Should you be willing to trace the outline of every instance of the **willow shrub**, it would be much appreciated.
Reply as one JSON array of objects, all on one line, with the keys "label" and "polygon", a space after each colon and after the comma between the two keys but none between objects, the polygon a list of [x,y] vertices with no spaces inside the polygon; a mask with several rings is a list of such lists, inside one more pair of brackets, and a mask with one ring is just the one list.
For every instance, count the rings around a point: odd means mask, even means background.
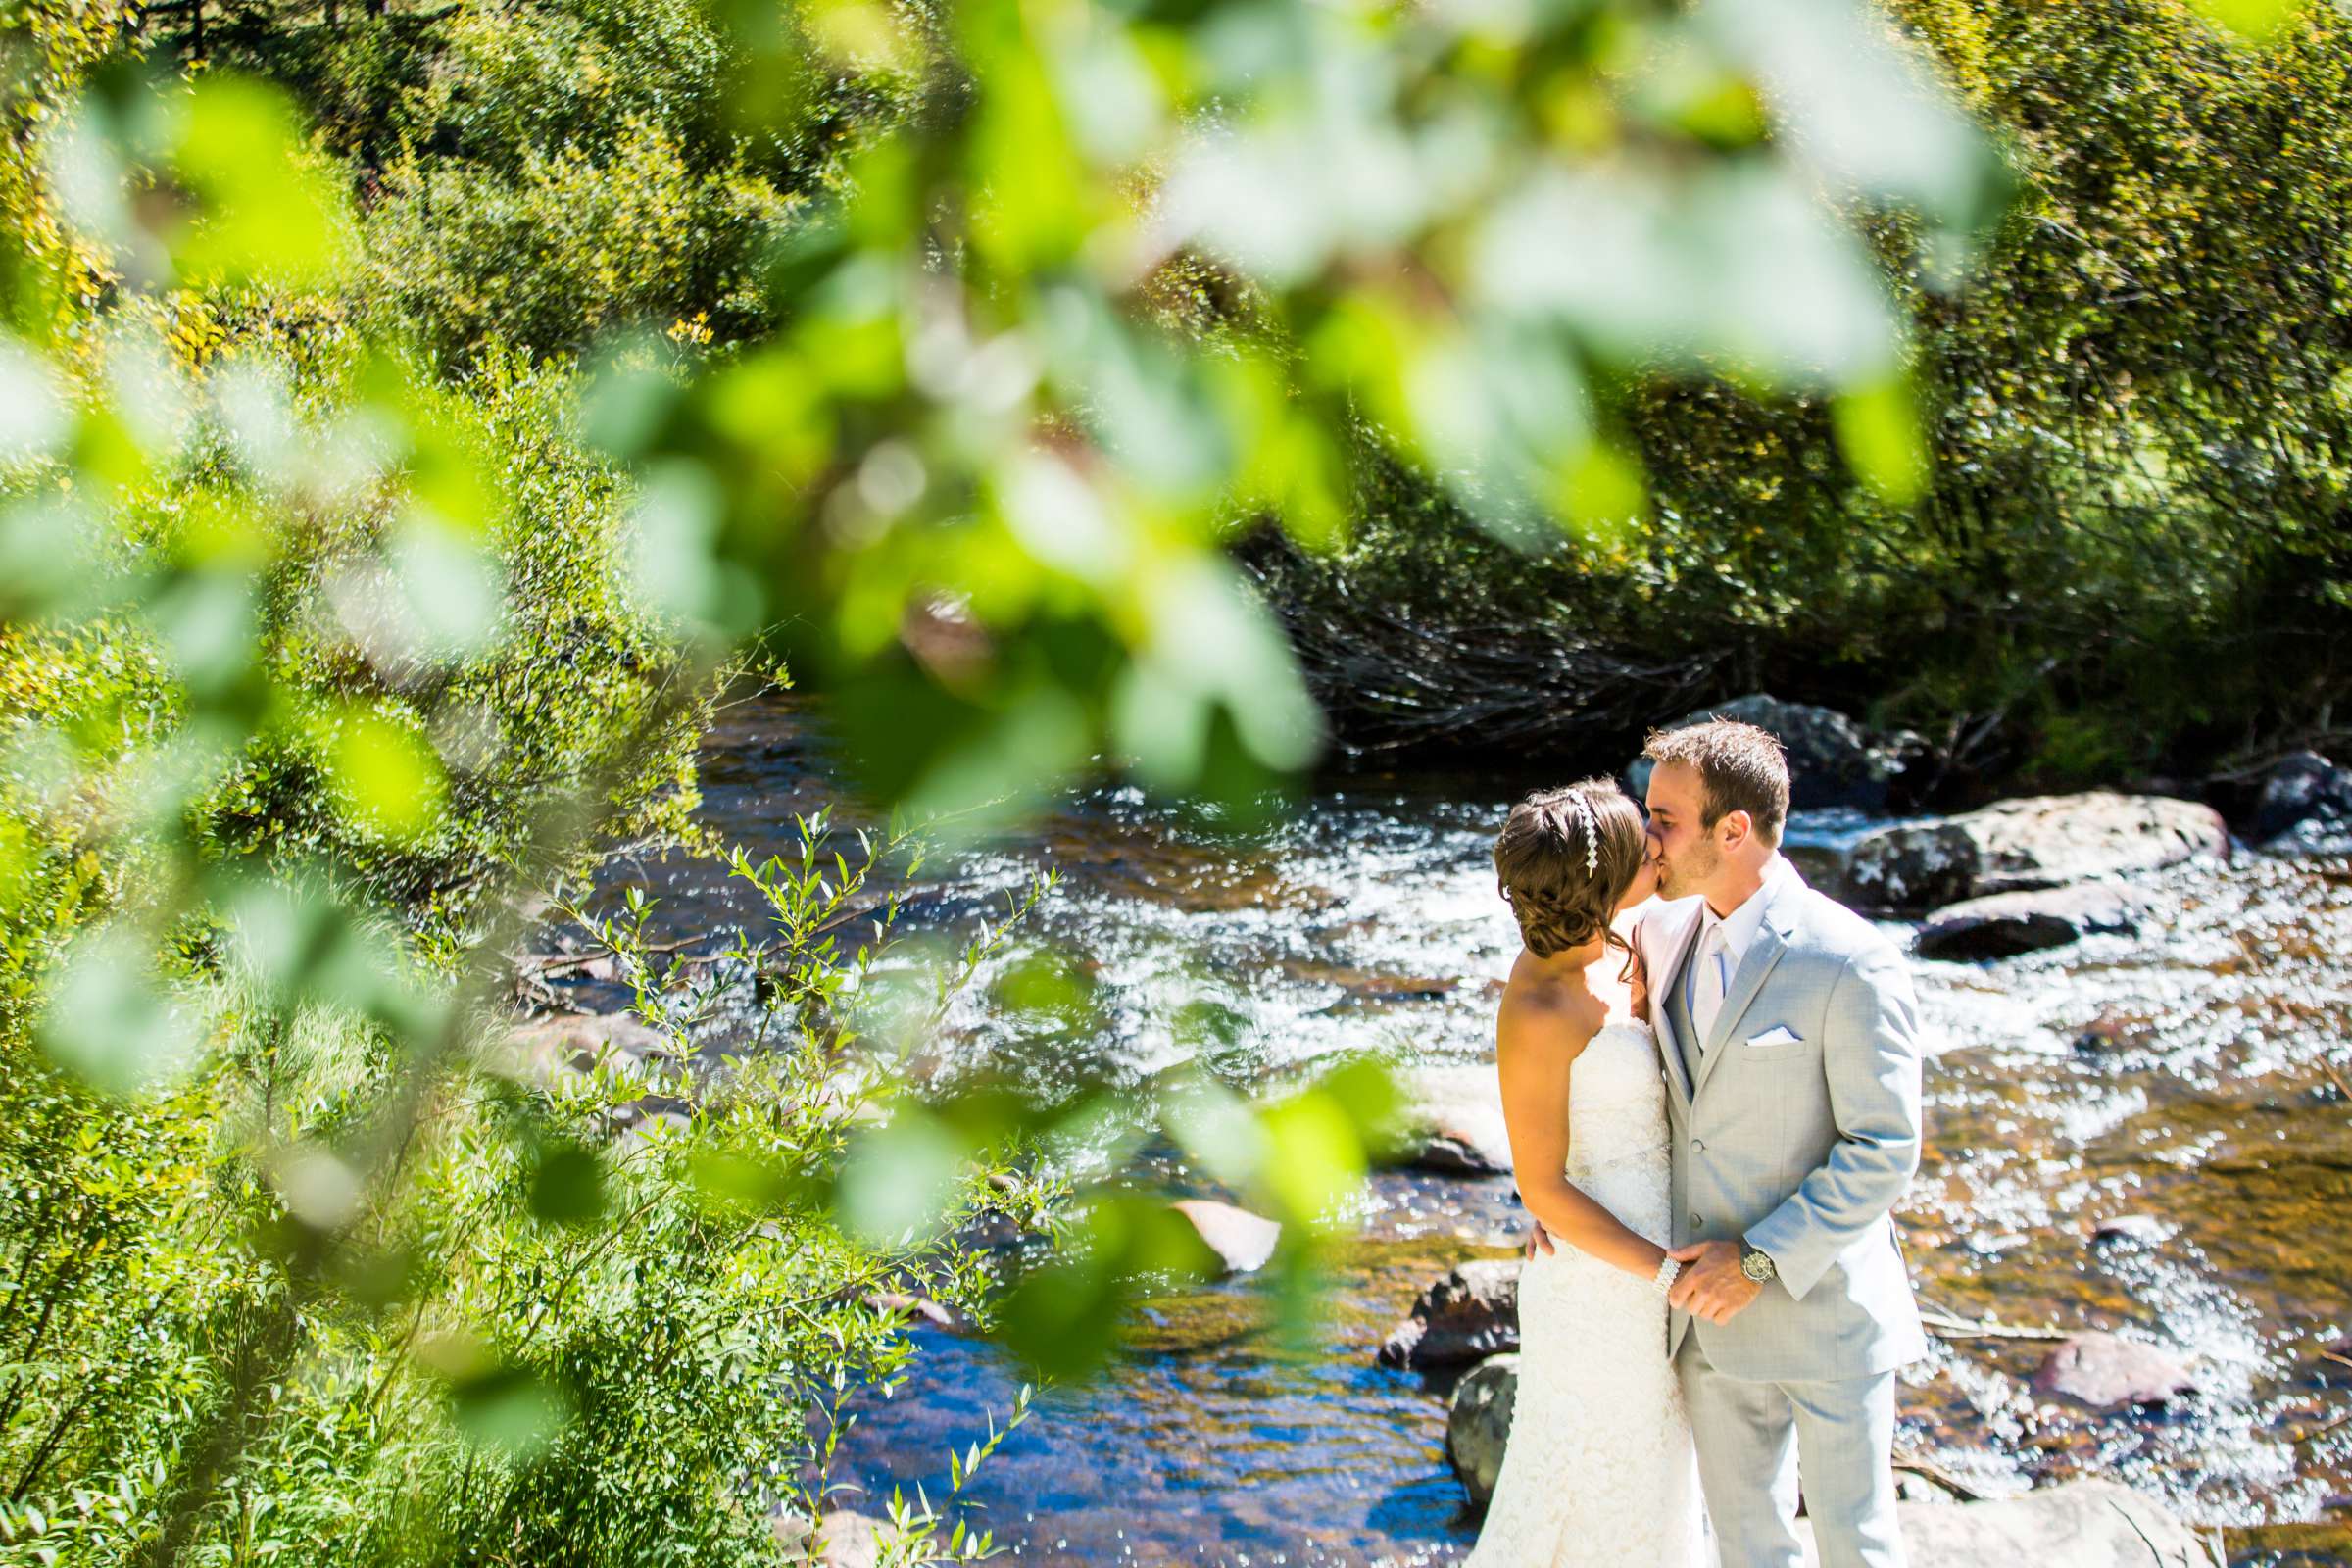
[{"label": "willow shrub", "polygon": [[[466,1073],[404,1115],[389,1103],[405,1087],[381,1065],[393,1044],[364,1018],[311,1007],[282,1011],[265,984],[195,953],[181,997],[209,1040],[203,1068],[170,1091],[127,1103],[79,1091],[8,1044],[9,1114],[0,1128],[0,1199],[12,1219],[0,1254],[0,1562],[138,1562],[180,1508],[193,1560],[386,1563],[779,1562],[773,1510],[816,1511],[845,1400],[903,1372],[912,1351],[898,1312],[867,1300],[878,1289],[913,1292],[986,1321],[988,1279],[954,1231],[985,1212],[1035,1220],[1047,1193],[1004,1158],[964,1166],[925,1198],[921,1226],[847,1229],[830,1206],[853,1133],[888,1103],[887,1056],[859,1044],[854,1026],[893,925],[847,953],[814,934],[904,860],[905,840],[875,845],[840,878],[831,854],[738,862],[777,917],[735,943],[724,975],[761,1048],[719,1068],[678,1069],[700,1044],[687,1029],[719,989],[683,968],[660,975],[641,939],[642,902],[591,930],[639,987],[638,1013],[662,1023],[674,1061],[604,1052],[577,1066],[488,1040]],[[313,1294],[266,1385],[217,1347],[302,1281],[279,1233],[330,1213],[348,1228],[332,1291]],[[287,1168],[285,1135],[299,1127],[317,1152],[346,1148],[386,1117],[402,1128],[404,1183],[380,1205],[340,1184],[331,1157]],[[251,1427],[244,1451],[207,1497],[187,1498],[171,1482],[225,1403],[243,1399]],[[950,1509],[906,1515],[909,1537],[985,1541]],[[802,846],[829,849],[819,820]]]},{"label": "willow shrub", "polygon": [[316,118],[319,142],[355,171],[363,191],[353,306],[379,328],[420,343],[446,365],[465,366],[481,350],[576,355],[618,326],[687,323],[724,343],[770,326],[762,264],[837,180],[843,151],[907,113],[914,94],[902,75],[875,66],[841,73],[756,124],[747,124],[729,91],[742,53],[718,13],[692,0],[602,1],[562,8],[456,6],[425,12],[350,13],[326,26],[309,7],[247,6],[214,32],[211,59],[283,80]]},{"label": "willow shrub", "polygon": [[526,151],[512,173],[463,161],[405,157],[382,172],[382,199],[363,225],[365,299],[383,322],[399,324],[444,363],[465,364],[484,349],[511,345],[536,355],[577,354],[618,327],[686,322],[714,335],[737,338],[758,328],[765,309],[758,264],[790,226],[803,202],[747,173],[694,172],[669,133],[657,123],[633,122],[598,157],[572,146]]}]

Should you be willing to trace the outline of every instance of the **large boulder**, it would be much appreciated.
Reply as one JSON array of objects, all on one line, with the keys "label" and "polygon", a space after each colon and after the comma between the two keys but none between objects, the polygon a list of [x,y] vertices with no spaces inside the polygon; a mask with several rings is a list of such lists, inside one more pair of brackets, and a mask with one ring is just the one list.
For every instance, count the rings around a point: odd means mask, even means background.
[{"label": "large boulder", "polygon": [[[1785,702],[1764,694],[1753,694],[1687,716],[1666,728],[1680,728],[1718,717],[1751,723],[1773,734],[1788,751],[1793,808],[1808,809],[1842,807],[1883,811],[1898,789],[1905,769],[1925,749],[1918,737],[1905,733],[1889,735],[1868,730],[1847,715],[1826,708]],[[1650,764],[1638,758],[1625,772],[1632,793],[1639,798],[1645,792]]]},{"label": "large boulder", "polygon": [[2044,888],[2168,866],[2200,854],[2228,858],[2229,832],[2218,811],[2192,801],[2103,792],[2007,801],[1962,815],[1923,822],[1891,824],[1862,836],[1849,853],[1842,886],[1849,903],[1891,911],[1928,909],[1990,895]]},{"label": "large boulder", "polygon": [[[1965,1503],[1903,1503],[1897,1512],[1910,1568],[2019,1568],[2022,1564],[2072,1568],[2222,1568],[2205,1541],[2162,1505],[2113,1481],[2082,1480],[2013,1497]],[[1799,1521],[1798,1531],[1807,1568],[1819,1562],[1810,1521]]]},{"label": "large boulder", "polygon": [[1474,1131],[1444,1125],[1434,1125],[1419,1130],[1412,1143],[1409,1166],[1431,1174],[1477,1177],[1508,1174],[1511,1170],[1507,1143],[1497,1150]]},{"label": "large boulder", "polygon": [[511,1068],[523,1077],[542,1081],[564,1070],[587,1071],[601,1058],[622,1068],[664,1067],[675,1064],[669,1037],[630,1013],[549,1013],[514,1024],[508,1034]]},{"label": "large boulder", "polygon": [[2159,1348],[2099,1331],[2087,1331],[2070,1336],[2049,1350],[2033,1381],[2036,1391],[2046,1396],[2056,1396],[2096,1411],[2131,1406],[2156,1407],[2197,1392],[2197,1382],[2187,1363]]},{"label": "large boulder", "polygon": [[1519,1348],[1518,1291],[1520,1259],[1464,1262],[1426,1290],[1382,1347],[1378,1357],[1382,1365],[1418,1369],[1475,1361]]},{"label": "large boulder", "polygon": [[1519,1362],[1518,1354],[1508,1353],[1487,1359],[1466,1375],[1456,1387],[1449,1410],[1446,1442],[1448,1457],[1470,1495],[1474,1508],[1483,1509],[1491,1497],[1497,1478],[1512,1421]]},{"label": "large boulder", "polygon": [[1491,1175],[1509,1171],[1511,1157],[1494,1070],[1491,1064],[1425,1064],[1399,1073],[1399,1086],[1411,1106],[1404,1118],[1411,1134],[1408,1162],[1424,1170],[1456,1175]]},{"label": "large boulder", "polygon": [[2266,848],[2278,851],[2315,850],[2334,852],[2352,848],[2352,771],[2316,753],[2306,751],[2283,760],[2266,776],[2255,809],[2251,835]]},{"label": "large boulder", "polygon": [[1990,895],[1936,909],[1915,939],[1915,951],[1922,957],[1954,960],[1993,959],[2067,945],[2090,933],[2132,933],[2153,904],[2142,892],[2116,883],[2086,883],[2074,886]]}]

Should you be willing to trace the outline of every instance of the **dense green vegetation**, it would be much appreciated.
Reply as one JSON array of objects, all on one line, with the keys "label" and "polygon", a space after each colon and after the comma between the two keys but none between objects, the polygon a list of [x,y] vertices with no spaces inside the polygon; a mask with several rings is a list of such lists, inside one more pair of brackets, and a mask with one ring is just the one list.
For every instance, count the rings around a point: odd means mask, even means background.
[{"label": "dense green vegetation", "polygon": [[[1294,612],[1347,601],[1567,635],[1658,664],[1721,649],[1699,684],[1791,679],[1975,741],[1966,756],[2084,770],[2307,725],[2333,656],[2318,641],[2191,658],[2223,637],[2325,634],[2340,547],[2328,331],[2338,273],[2332,14],[2314,9],[2256,72],[2184,11],[2123,7],[2109,28],[1915,8],[1986,122],[2008,127],[2032,197],[1953,295],[1917,287],[1999,209],[1979,144],[1858,30],[1788,41],[1645,3],[1563,9],[1514,34],[1420,10],[699,4],[34,4],[5,12],[0,473],[0,1561],[772,1562],[766,1508],[816,1479],[826,1411],[905,1366],[906,1343],[866,1290],[901,1282],[988,1318],[990,1287],[955,1228],[985,1205],[1042,1223],[1059,1191],[1029,1159],[1073,1105],[895,1103],[869,1034],[914,1044],[939,1011],[869,985],[907,841],[833,860],[820,827],[751,875],[773,914],[725,972],[763,1008],[762,1054],[718,1079],[619,1062],[579,1074],[505,1047],[510,956],[616,841],[692,840],[693,744],[725,681],[779,666],[831,694],[863,783],[918,809],[1035,798],[1107,750],[1152,786],[1248,807],[1316,755],[1306,681],[1226,548],[1260,517],[1304,551],[1281,582]],[[1201,1168],[1285,1224],[1277,1291],[1305,1323],[1320,1221],[1377,1147],[1391,1107],[1379,1075],[1347,1070],[1252,1112],[1208,1081],[1165,1130]],[[1093,1192],[1063,1255],[992,1305],[1011,1348],[1049,1371],[1100,1356],[1135,1277],[1201,1266],[1196,1240],[1143,1196]],[[626,924],[597,930],[680,1056],[711,971],[662,971]],[[2300,246],[2246,217],[2231,255],[2269,293],[2178,299],[2230,200],[2292,205]],[[1622,220],[1629,265],[1563,293],[1551,270],[1563,215]],[[2172,153],[2193,136],[2294,179],[2273,199]],[[1006,978],[1006,1004],[1068,1012],[1074,980],[1054,969]],[[1845,92],[1891,120],[1871,157],[1835,134]],[[1794,46],[1838,64],[1804,93],[1766,88]],[[2148,76],[2147,99],[2079,89],[2122,61]],[[981,1550],[952,1523],[914,1523],[916,1552]],[[696,1113],[616,1138],[656,1091]],[[1885,309],[1863,257],[1906,288],[1913,327]],[[2265,121],[2299,71],[2311,122]]]},{"label": "dense green vegetation", "polygon": [[[992,1158],[890,1239],[841,1222],[828,1200],[852,1125],[889,1087],[844,1061],[844,1025],[826,1006],[887,951],[879,939],[845,953],[810,936],[905,868],[904,842],[841,876],[831,853],[752,868],[776,914],[737,961],[769,1002],[769,1049],[710,1100],[653,1060],[617,1055],[590,1074],[462,1026],[517,935],[516,900],[576,884],[605,845],[692,837],[693,749],[728,667],[697,663],[630,585],[631,482],[579,432],[577,349],[612,309],[729,318],[725,291],[793,205],[785,159],[761,178],[706,123],[716,33],[689,7],[564,17],[354,15],[344,26],[256,7],[213,19],[207,53],[284,73],[320,112],[325,147],[263,193],[292,207],[345,173],[381,193],[343,240],[273,222],[265,248],[289,270],[171,289],[76,229],[32,135],[92,79],[86,111],[132,122],[157,90],[124,71],[119,13],[77,7],[30,16],[40,56],[11,33],[16,137],[4,162],[16,326],[99,389],[78,438],[79,485],[44,494],[36,467],[10,536],[9,624],[0,633],[1,823],[0,1060],[8,1086],[0,1144],[0,1561],[358,1562],[775,1562],[771,1505],[815,1509],[831,1410],[906,1363],[899,1321],[864,1298],[885,1283],[985,1313],[974,1256],[944,1239],[982,1204],[1035,1213],[1036,1196]],[[653,1019],[682,1054],[696,1000],[608,927]],[[614,1112],[656,1093],[703,1100],[684,1127],[612,1143]],[[155,1004],[91,956],[117,939],[169,953]],[[416,153],[452,117],[477,123],[461,159]]]},{"label": "dense green vegetation", "polygon": [[[1839,463],[1833,413],[1818,401],[1757,399],[1728,381],[1650,380],[1626,412],[1653,498],[1646,524],[1614,541],[1558,544],[1533,564],[1401,469],[1367,487],[1350,548],[1327,564],[1272,550],[1267,574],[1335,675],[1317,690],[1368,742],[1408,742],[1447,734],[1449,687],[1478,691],[1478,728],[1498,744],[1624,745],[1628,725],[1762,688],[1921,730],[1958,790],[2196,776],[2341,735],[2340,694],[2352,688],[2352,465],[2345,375],[2352,352],[2352,30],[2339,7],[2302,6],[2264,49],[2248,48],[2177,0],[1976,4],[1906,0],[1894,8],[2003,148],[2019,182],[2015,206],[1984,253],[1941,289],[1894,224],[1883,258],[1915,324],[1916,384],[1935,466],[1919,503],[1891,505]],[[1602,697],[1575,714],[1560,673],[1588,668]],[[1419,625],[1412,647],[1391,617]]]}]

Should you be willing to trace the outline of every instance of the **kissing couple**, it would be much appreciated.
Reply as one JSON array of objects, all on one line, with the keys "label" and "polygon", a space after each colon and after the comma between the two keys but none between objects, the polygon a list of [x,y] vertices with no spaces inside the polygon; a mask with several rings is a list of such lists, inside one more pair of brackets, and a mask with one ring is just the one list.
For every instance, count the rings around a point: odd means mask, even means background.
[{"label": "kissing couple", "polygon": [[1760,727],[1720,720],[1652,735],[1646,813],[1606,778],[1532,795],[1512,810],[1494,850],[1497,878],[1524,939],[1498,1007],[1496,1072],[1520,1196],[1538,1224],[1520,1283],[1521,1364],[1510,1436],[1471,1568],[1796,1568],[1799,1475],[1823,1568],[1901,1568],[1891,1456],[1897,1369],[1926,1351],[1892,1213],[1920,1160],[1922,1060],[1912,989],[1901,954],[1867,921],[1808,885],[1778,850],[1791,792],[1782,746]]}]

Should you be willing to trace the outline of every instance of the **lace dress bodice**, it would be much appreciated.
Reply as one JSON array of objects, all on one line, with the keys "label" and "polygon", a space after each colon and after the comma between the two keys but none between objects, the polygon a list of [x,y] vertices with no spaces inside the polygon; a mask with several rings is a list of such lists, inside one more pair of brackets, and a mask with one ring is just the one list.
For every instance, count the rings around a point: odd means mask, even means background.
[{"label": "lace dress bodice", "polygon": [[1570,1183],[1604,1206],[1630,1229],[1664,1247],[1671,1230],[1666,1174],[1669,1135],[1667,1112],[1654,1037],[1645,1023],[1618,1020],[1606,1024],[1588,1044],[1572,1065],[1569,1112],[1570,1147],[1565,1173]]},{"label": "lace dress bodice", "polygon": [[[1708,1554],[1691,1440],[1680,1387],[1667,1354],[1667,1305],[1648,1281],[1559,1243],[1523,1265],[1519,1297],[1522,1351],[1510,1431],[1485,1523],[1466,1568],[1699,1568]],[[1669,1130],[1656,1044],[1648,1026],[1638,1021],[1611,1021],[1588,1043],[1571,1067],[1567,1180],[1637,1233],[1664,1247],[1670,1235]]]}]

